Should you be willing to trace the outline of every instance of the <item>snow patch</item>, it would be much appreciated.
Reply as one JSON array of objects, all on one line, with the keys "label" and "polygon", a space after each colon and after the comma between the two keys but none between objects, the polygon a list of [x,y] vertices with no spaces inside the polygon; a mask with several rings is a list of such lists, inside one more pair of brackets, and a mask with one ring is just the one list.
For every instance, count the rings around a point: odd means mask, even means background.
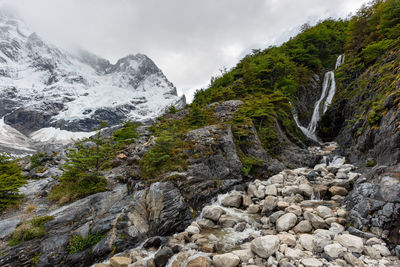
[{"label": "snow patch", "polygon": [[74,132],[63,130],[57,128],[51,127],[47,128],[43,128],[37,131],[32,133],[30,136],[31,139],[38,142],[49,142],[59,144],[67,144],[76,141],[80,139],[87,138],[95,134],[95,132]]}]

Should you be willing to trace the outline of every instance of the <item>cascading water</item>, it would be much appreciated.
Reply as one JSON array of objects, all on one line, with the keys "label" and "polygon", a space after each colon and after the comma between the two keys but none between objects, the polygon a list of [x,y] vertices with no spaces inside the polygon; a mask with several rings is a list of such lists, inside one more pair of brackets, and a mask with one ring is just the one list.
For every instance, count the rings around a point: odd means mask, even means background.
[{"label": "cascading water", "polygon": [[[327,110],[332,101],[334,96],[336,92],[336,85],[334,75],[334,71],[329,71],[325,73],[322,89],[322,92],[320,97],[316,103],[314,109],[312,117],[310,122],[307,128],[300,125],[296,114],[294,118],[298,126],[303,133],[308,137],[318,142],[318,139],[315,133],[317,125],[321,117]],[[344,60],[344,55],[340,55],[337,59],[335,67],[335,70],[343,64]]]}]

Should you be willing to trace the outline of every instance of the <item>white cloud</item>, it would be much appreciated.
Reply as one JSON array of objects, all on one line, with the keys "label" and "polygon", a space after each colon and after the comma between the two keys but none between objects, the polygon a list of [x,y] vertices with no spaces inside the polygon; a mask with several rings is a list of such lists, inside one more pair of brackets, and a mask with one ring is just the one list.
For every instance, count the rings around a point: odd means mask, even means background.
[{"label": "white cloud", "polygon": [[114,61],[128,54],[144,53],[151,57],[181,92],[192,94],[195,89],[206,86],[209,82],[212,75],[217,75],[222,67],[233,67],[243,55],[255,48],[262,48],[283,42],[296,33],[299,26],[306,22],[313,22],[330,17],[345,17],[368,1],[364,0],[214,0],[134,0],[4,0],[1,2],[13,5],[29,25],[42,36],[52,42],[65,47],[77,44],[101,56]]}]

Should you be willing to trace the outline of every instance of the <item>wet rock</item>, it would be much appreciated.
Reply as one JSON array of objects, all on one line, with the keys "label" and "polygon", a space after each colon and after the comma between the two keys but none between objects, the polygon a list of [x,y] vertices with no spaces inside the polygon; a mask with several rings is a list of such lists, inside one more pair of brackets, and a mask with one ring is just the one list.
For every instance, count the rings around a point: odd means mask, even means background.
[{"label": "wet rock", "polygon": [[287,231],[294,227],[296,225],[297,221],[297,217],[295,214],[291,213],[287,213],[278,218],[278,219],[276,222],[276,230],[279,232]]},{"label": "wet rock", "polygon": [[224,212],[220,207],[216,206],[206,206],[203,210],[203,217],[207,219],[209,219],[215,222],[217,222],[221,216]]},{"label": "wet rock", "polygon": [[272,255],[278,250],[279,246],[279,240],[277,236],[269,235],[265,236],[254,239],[251,243],[251,248],[252,252],[256,254],[260,257],[266,259]]},{"label": "wet rock", "polygon": [[238,266],[240,262],[240,258],[236,255],[232,253],[227,253],[225,254],[217,255],[213,256],[213,263],[215,267],[233,267]]},{"label": "wet rock", "polygon": [[246,194],[245,194],[243,195],[242,196],[242,204],[244,208],[247,208],[253,204],[253,203],[250,196]]},{"label": "wet rock", "polygon": [[238,223],[239,219],[235,217],[227,215],[222,215],[219,220],[219,223],[222,227],[227,228],[232,228]]},{"label": "wet rock", "polygon": [[162,267],[166,265],[171,257],[172,257],[173,253],[172,249],[168,247],[163,247],[156,253],[154,257],[154,261],[157,267]]},{"label": "wet rock", "polygon": [[207,219],[203,219],[203,220],[198,221],[198,223],[202,230],[203,229],[210,229],[215,227],[215,225],[213,221]]},{"label": "wet rock", "polygon": [[313,192],[313,187],[308,184],[300,184],[299,187],[299,189],[303,195],[309,198],[312,196]]},{"label": "wet rock", "polygon": [[191,260],[187,263],[186,267],[210,267],[211,265],[211,260],[208,258],[203,256],[199,256]]},{"label": "wet rock", "polygon": [[353,252],[361,253],[363,250],[363,242],[362,238],[353,235],[347,234],[343,234],[336,237],[337,240],[340,244],[348,249]]},{"label": "wet rock", "polygon": [[240,193],[238,192],[233,192],[227,196],[222,200],[221,204],[226,207],[234,207],[239,208],[241,204],[242,200],[242,197]]},{"label": "wet rock", "polygon": [[132,262],[130,258],[129,257],[125,257],[115,256],[110,259],[110,263],[112,266],[113,267],[127,267]]},{"label": "wet rock", "polygon": [[337,195],[342,196],[346,196],[348,194],[348,190],[347,192],[346,188],[338,186],[333,186],[329,188],[329,192],[330,192],[332,196]]},{"label": "wet rock", "polygon": [[168,242],[168,238],[159,236],[149,238],[143,245],[143,248],[148,249],[154,247],[152,248],[157,248],[157,249],[162,245]]}]

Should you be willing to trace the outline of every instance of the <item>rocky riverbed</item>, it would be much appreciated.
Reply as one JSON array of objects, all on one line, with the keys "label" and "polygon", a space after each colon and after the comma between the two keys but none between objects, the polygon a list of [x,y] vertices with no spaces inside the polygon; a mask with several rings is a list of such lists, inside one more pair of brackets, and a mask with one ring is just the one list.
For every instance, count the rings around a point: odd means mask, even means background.
[{"label": "rocky riverbed", "polygon": [[371,233],[359,230],[348,221],[349,211],[345,200],[354,184],[363,177],[352,164],[345,164],[345,158],[329,155],[335,148],[334,143],[322,148],[311,148],[314,153],[325,156],[322,163],[310,168],[287,169],[267,179],[249,182],[245,191],[233,191],[220,195],[203,208],[196,220],[182,232],[169,237],[156,236],[148,239],[136,248],[119,253],[104,262],[95,264],[94,267],[107,267],[133,266],[140,267],[161,266],[176,267],[185,266],[189,267],[280,266],[288,267],[293,266],[400,266],[400,261],[396,254],[399,250],[388,243],[384,231]]}]

